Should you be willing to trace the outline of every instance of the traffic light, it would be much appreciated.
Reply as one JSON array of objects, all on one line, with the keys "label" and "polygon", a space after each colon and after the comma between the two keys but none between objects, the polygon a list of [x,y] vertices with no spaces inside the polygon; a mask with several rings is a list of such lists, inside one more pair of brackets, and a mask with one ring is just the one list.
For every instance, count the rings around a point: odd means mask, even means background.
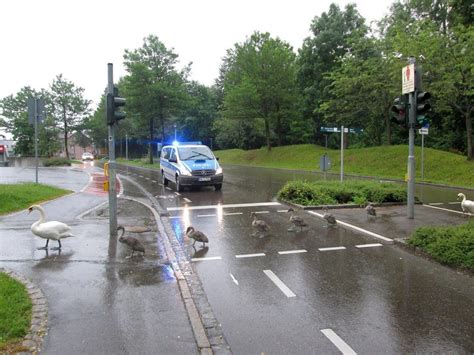
[{"label": "traffic light", "polygon": [[109,93],[107,95],[107,106],[106,110],[107,122],[108,125],[112,125],[120,120],[124,119],[126,116],[125,112],[120,111],[120,107],[125,105],[126,99],[118,96],[118,88],[114,86],[114,90],[113,94]]},{"label": "traffic light", "polygon": [[391,108],[392,116],[392,121],[398,124],[402,125],[406,125],[407,121],[407,116],[408,110],[407,103],[404,95],[400,97],[398,97],[394,100],[393,105]]},{"label": "traffic light", "polygon": [[420,91],[416,93],[416,124],[418,127],[422,127],[426,126],[429,122],[427,117],[426,114],[431,108],[431,104],[428,102],[431,97],[431,93],[427,92]]}]

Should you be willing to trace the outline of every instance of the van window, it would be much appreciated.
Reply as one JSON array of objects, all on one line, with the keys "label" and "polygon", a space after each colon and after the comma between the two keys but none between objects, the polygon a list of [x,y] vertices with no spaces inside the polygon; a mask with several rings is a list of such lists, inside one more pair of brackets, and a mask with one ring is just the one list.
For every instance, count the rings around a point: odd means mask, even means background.
[{"label": "van window", "polygon": [[212,160],[215,158],[214,157],[210,149],[206,146],[193,146],[195,147],[189,146],[181,146],[183,147],[178,147],[178,151],[180,159],[183,160]]},{"label": "van window", "polygon": [[169,160],[174,159],[176,159],[176,156],[175,149],[171,148],[170,151],[171,151],[170,154],[169,159],[168,157]]},{"label": "van window", "polygon": [[165,159],[169,159],[169,152],[170,148],[164,148],[161,153],[161,158]]}]

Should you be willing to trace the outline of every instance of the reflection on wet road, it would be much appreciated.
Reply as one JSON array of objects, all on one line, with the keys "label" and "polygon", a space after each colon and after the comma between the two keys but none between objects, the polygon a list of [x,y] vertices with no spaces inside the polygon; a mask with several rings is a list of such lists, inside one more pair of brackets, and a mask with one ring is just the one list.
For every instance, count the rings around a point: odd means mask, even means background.
[{"label": "reflection on wet road", "polygon": [[[223,191],[217,192],[206,188],[176,194],[172,184],[167,188],[160,185],[158,173],[141,170],[133,177],[151,192],[169,212],[168,220],[199,276],[214,312],[234,353],[240,354],[255,353],[295,354],[300,353],[366,353],[447,352],[462,353],[474,351],[474,282],[471,278],[406,252],[398,247],[347,228],[342,224],[329,227],[322,218],[303,211],[296,211],[309,225],[301,231],[293,231],[286,206],[275,201],[276,193],[286,180],[296,178],[317,178],[314,174],[250,168],[226,167]],[[368,220],[364,211],[346,209],[334,211],[338,219],[389,238],[405,237],[407,224],[411,230],[424,220],[431,224],[462,223],[464,216],[423,206],[416,206],[418,220],[408,221],[399,207],[383,209],[377,219]],[[454,204],[458,190],[425,187],[416,187],[423,195],[425,203],[442,203],[450,209],[459,211],[459,204]],[[209,245],[203,248],[184,237],[185,230],[190,225],[205,233],[210,239]],[[253,234],[251,211],[272,227],[265,237]]]}]

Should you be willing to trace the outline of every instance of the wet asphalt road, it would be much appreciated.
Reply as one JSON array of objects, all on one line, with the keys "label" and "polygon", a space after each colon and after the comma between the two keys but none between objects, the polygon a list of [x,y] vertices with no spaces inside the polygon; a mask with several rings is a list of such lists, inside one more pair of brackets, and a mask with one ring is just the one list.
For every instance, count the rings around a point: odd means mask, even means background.
[{"label": "wet asphalt road", "polygon": [[[394,245],[388,244],[340,226],[330,228],[318,217],[308,212],[298,211],[310,226],[301,232],[289,232],[287,206],[276,204],[275,194],[285,181],[296,178],[317,179],[317,174],[239,167],[225,167],[225,179],[222,191],[216,193],[212,187],[176,194],[173,184],[166,188],[160,184],[159,173],[130,167],[122,171],[153,195],[170,214],[168,219],[178,239],[186,250],[201,280],[211,306],[234,353],[239,354],[258,353],[293,354],[352,352],[373,354],[377,353],[436,352],[473,353],[474,348],[474,282],[472,278],[409,253]],[[460,207],[455,198],[460,189],[445,189],[427,186],[417,186],[417,194],[425,204],[434,204],[433,208],[416,205],[415,220],[406,220],[404,207],[379,208],[379,217],[369,220],[361,210],[334,210],[333,214],[342,220],[390,238],[404,238],[418,225],[460,224],[467,220],[461,214],[438,209],[443,208],[459,211]],[[185,229],[190,224],[210,237],[209,247],[193,249],[189,240],[182,237]],[[253,235],[250,212],[259,212],[258,216],[271,226],[271,233],[261,238]],[[125,193],[140,195],[140,191],[131,189]]]}]

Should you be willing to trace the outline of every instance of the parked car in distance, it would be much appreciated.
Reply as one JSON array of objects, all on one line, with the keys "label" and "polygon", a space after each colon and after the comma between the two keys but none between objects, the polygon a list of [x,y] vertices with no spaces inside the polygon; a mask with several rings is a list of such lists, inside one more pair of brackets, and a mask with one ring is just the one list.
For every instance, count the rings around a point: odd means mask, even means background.
[{"label": "parked car in distance", "polygon": [[84,152],[82,155],[82,161],[90,160],[90,161],[94,160],[94,157],[92,153],[88,152]]}]

